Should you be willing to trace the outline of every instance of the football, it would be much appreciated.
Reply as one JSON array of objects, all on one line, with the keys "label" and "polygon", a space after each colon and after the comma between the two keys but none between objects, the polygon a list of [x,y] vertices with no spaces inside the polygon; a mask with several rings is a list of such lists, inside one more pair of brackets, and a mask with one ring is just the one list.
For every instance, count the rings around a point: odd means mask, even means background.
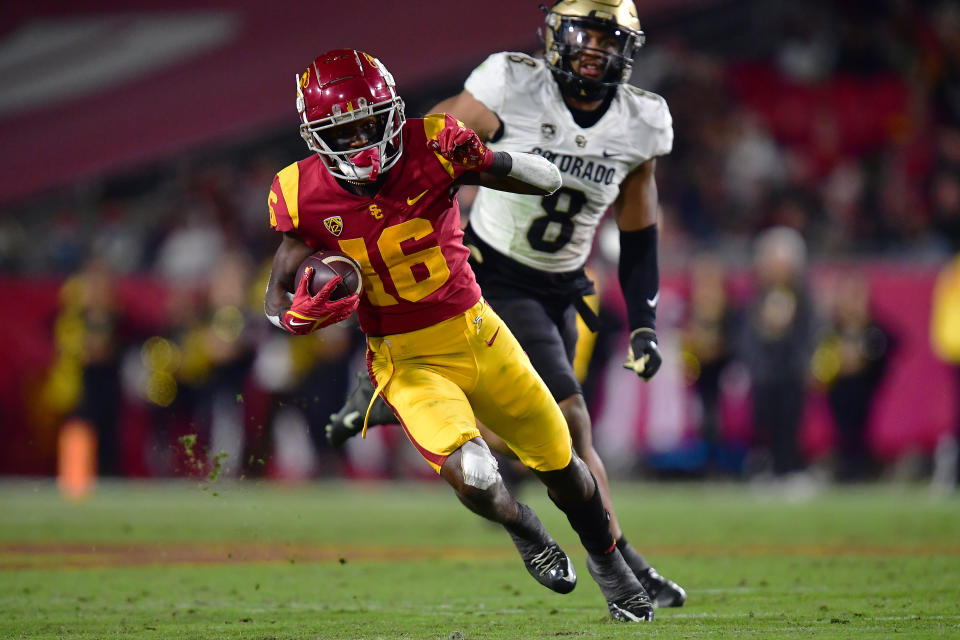
[{"label": "football", "polygon": [[307,284],[311,296],[316,295],[326,283],[338,275],[344,280],[335,288],[329,300],[338,300],[360,292],[362,288],[360,268],[356,261],[345,254],[335,251],[319,251],[309,256],[299,265],[296,275],[294,286],[296,291],[307,266],[314,269],[311,281]]}]

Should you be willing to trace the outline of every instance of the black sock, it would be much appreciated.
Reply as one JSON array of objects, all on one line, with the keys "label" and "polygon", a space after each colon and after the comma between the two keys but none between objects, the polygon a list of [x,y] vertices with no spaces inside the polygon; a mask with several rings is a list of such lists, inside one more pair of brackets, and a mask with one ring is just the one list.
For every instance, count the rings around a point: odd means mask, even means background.
[{"label": "black sock", "polygon": [[544,544],[552,543],[552,539],[539,519],[533,510],[524,504],[517,502],[517,518],[512,522],[503,524],[504,527],[515,541],[519,539],[523,541]]},{"label": "black sock", "polygon": [[617,547],[609,528],[609,514],[605,511],[595,480],[593,496],[583,502],[567,505],[562,504],[551,495],[551,500],[563,511],[573,529],[577,532],[584,547],[590,554],[608,554]]},{"label": "black sock", "polygon": [[634,549],[626,539],[624,535],[616,541],[616,547],[620,550],[621,554],[634,573],[638,573],[647,570],[650,566],[642,555]]}]

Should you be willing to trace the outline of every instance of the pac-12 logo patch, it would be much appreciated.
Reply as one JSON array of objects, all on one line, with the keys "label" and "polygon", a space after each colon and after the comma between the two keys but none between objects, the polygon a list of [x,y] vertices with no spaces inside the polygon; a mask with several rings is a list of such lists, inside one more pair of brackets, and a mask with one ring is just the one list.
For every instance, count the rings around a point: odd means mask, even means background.
[{"label": "pac-12 logo patch", "polygon": [[554,138],[556,134],[556,125],[549,123],[541,123],[541,133],[544,139],[549,140]]},{"label": "pac-12 logo patch", "polygon": [[335,216],[324,219],[323,222],[326,228],[335,236],[340,236],[343,229],[343,222],[341,216]]}]

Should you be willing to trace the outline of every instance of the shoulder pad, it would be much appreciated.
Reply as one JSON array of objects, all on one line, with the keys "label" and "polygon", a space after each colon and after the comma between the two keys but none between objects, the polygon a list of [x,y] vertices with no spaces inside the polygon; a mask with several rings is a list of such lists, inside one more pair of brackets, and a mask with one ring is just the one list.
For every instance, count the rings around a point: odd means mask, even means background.
[{"label": "shoulder pad", "polygon": [[532,68],[536,68],[541,62],[537,59],[524,53],[512,52],[505,52],[500,55],[506,56],[507,60],[512,63],[525,65]]},{"label": "shoulder pad", "polygon": [[672,127],[672,117],[666,102],[662,96],[639,88],[629,84],[622,85],[625,90],[623,95],[628,96],[629,101],[633,104],[639,116],[650,126],[657,129],[664,129]]},{"label": "shoulder pad", "polygon": [[532,73],[538,72],[545,66],[542,60],[523,53],[513,52],[505,52],[501,54],[505,57],[506,72],[515,76],[525,76]]}]

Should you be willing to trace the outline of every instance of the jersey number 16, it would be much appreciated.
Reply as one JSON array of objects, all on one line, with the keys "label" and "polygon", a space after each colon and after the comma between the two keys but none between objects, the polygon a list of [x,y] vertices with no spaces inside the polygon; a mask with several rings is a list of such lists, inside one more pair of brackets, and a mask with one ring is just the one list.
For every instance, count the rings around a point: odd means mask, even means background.
[{"label": "jersey number 16", "polygon": [[377,248],[388,272],[384,274],[378,273],[371,263],[364,239],[360,238],[339,241],[340,248],[359,263],[365,283],[365,292],[372,305],[387,306],[398,304],[398,300],[385,289],[383,279],[390,278],[399,297],[414,303],[436,291],[448,280],[450,273],[448,265],[440,247],[435,245],[410,254],[404,253],[400,243],[423,238],[433,232],[433,226],[427,219],[415,218],[384,229],[377,241]]}]

